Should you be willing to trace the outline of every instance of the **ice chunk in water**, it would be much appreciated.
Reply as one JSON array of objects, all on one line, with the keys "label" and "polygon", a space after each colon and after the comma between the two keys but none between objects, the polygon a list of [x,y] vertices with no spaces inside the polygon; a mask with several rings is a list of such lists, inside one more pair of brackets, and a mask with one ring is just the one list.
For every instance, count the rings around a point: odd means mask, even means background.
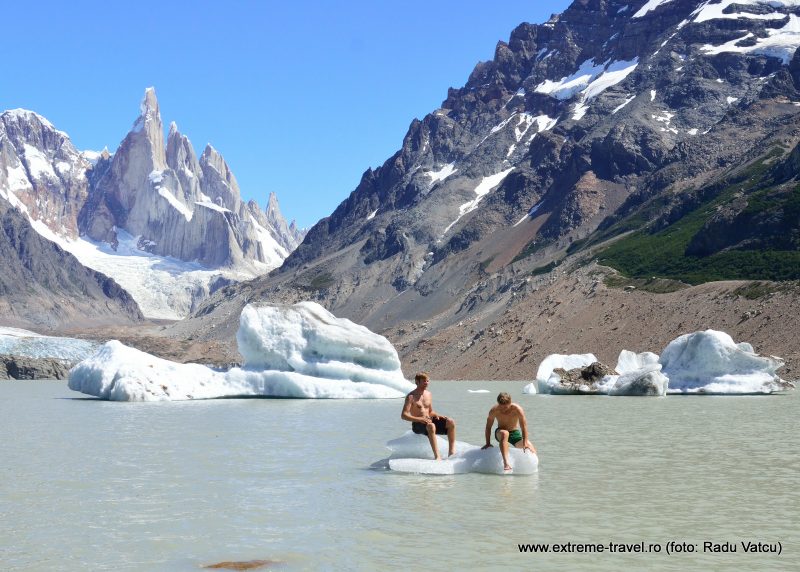
[{"label": "ice chunk in water", "polygon": [[664,396],[667,391],[669,380],[660,370],[661,368],[660,364],[652,364],[652,363],[637,369],[628,371],[619,376],[613,384],[608,391],[609,395],[642,396]]},{"label": "ice chunk in water", "polygon": [[778,358],[760,356],[751,351],[753,347],[748,344],[736,344],[728,333],[711,330],[706,330],[683,335],[672,341],[663,351],[660,358],[663,373],[669,378],[669,393],[700,393],[723,394],[768,393],[788,388],[792,385],[780,379],[776,372],[784,363]]},{"label": "ice chunk in water", "polygon": [[538,384],[538,391],[541,393],[550,393],[550,388],[547,382],[553,373],[553,369],[560,368],[567,370],[583,367],[590,365],[599,360],[592,354],[572,354],[568,355],[560,354],[550,354],[541,363],[537,371],[536,379]]},{"label": "ice chunk in water", "polygon": [[443,460],[407,458],[389,460],[389,468],[394,471],[399,472],[423,474],[442,475],[470,473],[529,475],[535,473],[538,469],[538,457],[533,453],[513,448],[509,450],[509,462],[512,467],[512,471],[507,472],[503,470],[502,458],[499,449],[495,447],[484,450],[476,448]]},{"label": "ice chunk in water", "polygon": [[[392,452],[387,463],[392,471],[425,474],[461,474],[470,472],[492,474],[505,474],[499,447],[495,446],[484,450],[468,443],[456,441],[456,455],[435,462],[427,437],[410,431],[399,438],[388,442],[387,446]],[[509,461],[515,475],[530,475],[538,470],[538,457],[534,453],[511,447],[509,451]],[[444,456],[447,451],[447,440],[437,435],[440,453]]]},{"label": "ice chunk in water", "polygon": [[204,399],[239,396],[266,396],[308,398],[398,398],[412,390],[414,386],[403,378],[397,353],[386,339],[347,320],[338,319],[315,303],[305,302],[291,307],[247,306],[242,313],[237,339],[246,367],[220,372],[198,364],[182,364],[168,361],[125,346],[117,341],[107,342],[97,353],[72,368],[68,385],[71,389],[106,399],[133,401]]},{"label": "ice chunk in water", "polygon": [[[410,458],[434,460],[433,454],[427,435],[416,434],[409,430],[402,436],[386,443],[387,448],[391,451],[390,459]],[[437,442],[440,453],[443,457],[447,455],[448,449],[448,442],[446,438],[437,434]],[[464,442],[456,441],[456,453],[467,451],[474,446]]]},{"label": "ice chunk in water", "polygon": [[617,364],[615,368],[618,374],[624,374],[645,368],[653,364],[658,364],[660,358],[657,354],[650,352],[643,352],[638,354],[628,350],[622,350],[619,355]]}]

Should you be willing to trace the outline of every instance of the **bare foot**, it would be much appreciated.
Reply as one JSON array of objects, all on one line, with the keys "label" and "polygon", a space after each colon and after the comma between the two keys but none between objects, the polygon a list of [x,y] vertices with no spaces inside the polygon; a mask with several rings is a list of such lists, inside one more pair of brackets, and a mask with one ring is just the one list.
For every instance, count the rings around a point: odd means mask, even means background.
[{"label": "bare foot", "polygon": [[507,465],[505,466],[504,467],[504,472],[508,472],[513,470],[511,466]]},{"label": "bare foot", "polygon": [[434,460],[439,460],[439,461],[443,459],[439,456],[436,456]]},{"label": "bare foot", "polygon": [[450,451],[452,452],[449,452],[448,457],[451,457],[455,455],[456,453],[454,451]]}]

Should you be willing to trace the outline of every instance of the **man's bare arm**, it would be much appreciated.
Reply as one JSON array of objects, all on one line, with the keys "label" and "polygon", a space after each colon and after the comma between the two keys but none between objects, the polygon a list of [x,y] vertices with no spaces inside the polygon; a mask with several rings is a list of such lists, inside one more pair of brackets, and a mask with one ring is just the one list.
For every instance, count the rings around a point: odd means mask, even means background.
[{"label": "man's bare arm", "polygon": [[491,442],[491,430],[495,420],[494,408],[492,408],[489,413],[486,424],[485,431],[485,444],[481,449],[492,447]]},{"label": "man's bare arm", "polygon": [[[527,421],[525,415],[524,410],[518,406],[519,417],[519,421],[522,432],[523,444],[523,450],[527,448],[527,443],[529,442],[528,435]],[[535,446],[532,452],[536,453]]]}]

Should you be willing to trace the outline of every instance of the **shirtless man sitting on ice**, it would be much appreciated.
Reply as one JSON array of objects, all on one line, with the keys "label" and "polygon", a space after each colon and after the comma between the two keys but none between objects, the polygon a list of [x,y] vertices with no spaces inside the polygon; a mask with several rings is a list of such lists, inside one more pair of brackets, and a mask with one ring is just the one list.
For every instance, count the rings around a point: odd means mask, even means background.
[{"label": "shirtless man sitting on ice", "polygon": [[505,471],[513,470],[508,461],[509,443],[517,448],[521,448],[536,453],[536,449],[529,440],[526,418],[523,410],[519,405],[512,403],[510,394],[503,392],[496,397],[498,404],[492,407],[488,415],[485,431],[486,444],[481,449],[492,447],[490,440],[491,429],[496,418],[499,426],[495,431],[495,437],[499,443]]},{"label": "shirtless man sitting on ice", "polygon": [[427,434],[435,459],[441,461],[436,436],[447,434],[449,446],[449,456],[455,455],[455,421],[447,417],[440,415],[433,410],[431,394],[427,389],[430,380],[426,373],[418,373],[415,377],[416,389],[407,395],[401,415],[403,420],[412,422],[412,431],[417,434]]}]

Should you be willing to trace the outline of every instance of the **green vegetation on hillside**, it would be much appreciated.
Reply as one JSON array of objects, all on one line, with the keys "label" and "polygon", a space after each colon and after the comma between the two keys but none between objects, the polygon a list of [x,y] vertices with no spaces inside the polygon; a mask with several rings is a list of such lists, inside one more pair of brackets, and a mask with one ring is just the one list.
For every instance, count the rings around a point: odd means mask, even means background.
[{"label": "green vegetation on hillside", "polygon": [[[773,161],[784,150],[777,146],[761,159],[742,171],[711,199],[699,204],[695,209],[663,229],[651,234],[645,230],[639,230],[619,240],[600,253],[599,261],[618,270],[629,277],[640,278],[655,276],[674,279],[693,284],[716,280],[736,279],[783,280],[800,279],[800,250],[796,249],[794,238],[800,225],[800,187],[792,188],[787,194],[785,187],[775,186],[767,172]],[[689,243],[719,207],[742,195],[747,198],[748,204],[742,214],[751,218],[773,214],[776,222],[773,228],[774,236],[768,236],[765,241],[768,247],[756,249],[734,249],[722,250],[707,256],[691,256],[686,254]],[[614,236],[642,222],[642,213],[653,210],[654,205],[662,205],[661,201],[653,201],[636,214],[609,228],[604,235]]]}]

